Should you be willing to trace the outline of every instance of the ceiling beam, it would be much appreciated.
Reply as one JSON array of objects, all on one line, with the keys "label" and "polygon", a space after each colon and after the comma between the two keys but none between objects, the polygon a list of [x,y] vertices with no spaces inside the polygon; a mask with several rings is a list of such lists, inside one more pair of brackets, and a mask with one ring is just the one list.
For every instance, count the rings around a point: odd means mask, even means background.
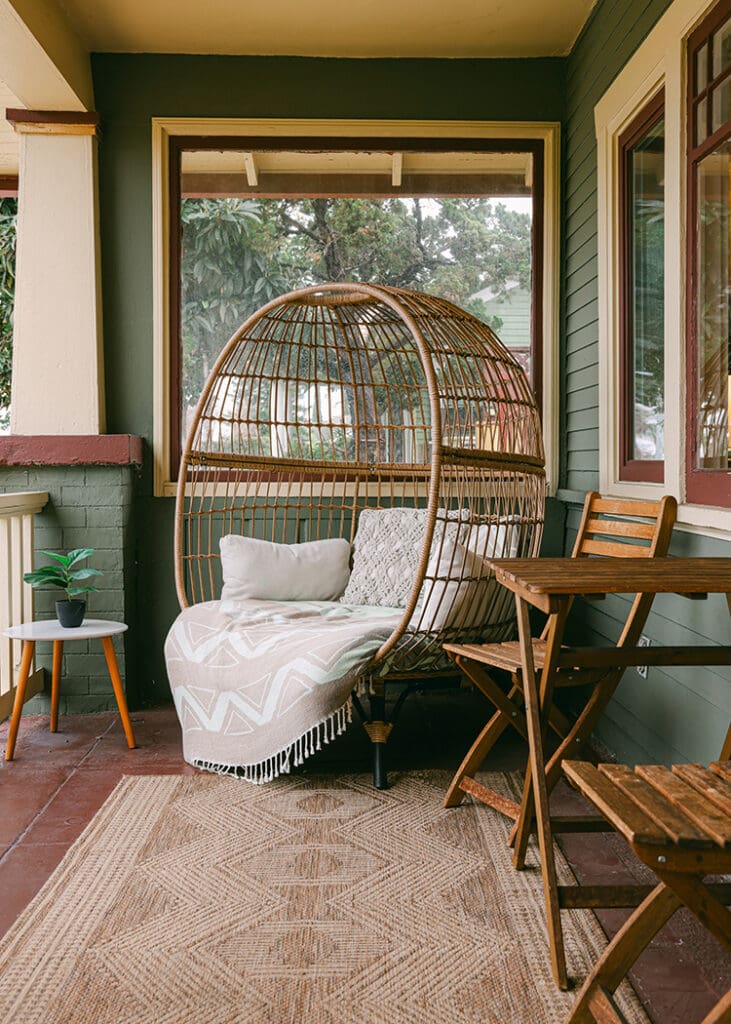
[{"label": "ceiling beam", "polygon": [[74,32],[58,6],[51,0],[0,0],[0,77],[23,105],[29,110],[94,110],[94,100],[89,53]]},{"label": "ceiling beam", "polygon": [[392,156],[392,187],[401,187],[402,182],[403,162],[403,153],[399,152],[394,152]]},{"label": "ceiling beam", "polygon": [[246,152],[244,155],[244,159],[247,183],[251,188],[257,187],[258,183],[258,174],[254,154],[250,152]]}]

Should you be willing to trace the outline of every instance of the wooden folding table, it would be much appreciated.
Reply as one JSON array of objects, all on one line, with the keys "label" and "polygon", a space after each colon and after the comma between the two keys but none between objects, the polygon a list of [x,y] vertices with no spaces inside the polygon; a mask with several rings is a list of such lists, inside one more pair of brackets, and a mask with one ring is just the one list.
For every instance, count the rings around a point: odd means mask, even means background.
[{"label": "wooden folding table", "polygon": [[[731,558],[665,558],[579,559],[508,559],[491,561],[497,580],[515,593],[524,690],[529,759],[521,807],[514,834],[514,865],[522,869],[530,832],[536,829],[540,851],[553,975],[559,987],[568,988],[560,915],[561,907],[635,906],[643,896],[638,886],[622,890],[612,887],[557,886],[552,838],[552,831],[581,831],[588,827],[580,819],[562,819],[561,827],[553,829],[549,811],[549,793],[559,779],[564,758],[577,755],[601,715],[622,671],[628,666],[731,665],[731,644],[709,646],[591,647],[562,647],[567,608],[574,597],[581,595],[596,599],[611,593],[644,594],[650,603],[656,593],[675,593],[698,599],[713,593],[725,593],[731,614]],[[547,763],[544,754],[547,713],[552,704],[554,687],[574,669],[597,668],[599,681],[586,705]],[[529,616],[532,605],[550,616],[546,653],[539,686],[536,679]],[[470,648],[470,656],[479,661],[479,645]]]}]

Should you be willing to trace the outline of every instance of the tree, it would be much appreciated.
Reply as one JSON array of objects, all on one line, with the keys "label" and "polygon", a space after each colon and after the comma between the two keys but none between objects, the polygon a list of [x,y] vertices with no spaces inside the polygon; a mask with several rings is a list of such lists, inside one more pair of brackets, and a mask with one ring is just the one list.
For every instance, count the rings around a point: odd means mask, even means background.
[{"label": "tree", "polygon": [[183,241],[182,276],[182,336],[184,367],[183,402],[194,404],[218,352],[236,328],[263,303],[288,290],[328,281],[362,281],[418,289],[447,298],[499,329],[500,318],[488,319],[483,301],[472,296],[488,287],[497,295],[504,294],[510,281],[529,288],[531,277],[531,215],[508,209],[505,204],[481,198],[415,199],[405,198],[369,199],[326,198],[306,199],[184,199],[182,205]]},{"label": "tree", "polygon": [[13,315],[15,276],[17,200],[13,198],[1,198],[0,203],[0,429],[8,427],[11,395]]}]

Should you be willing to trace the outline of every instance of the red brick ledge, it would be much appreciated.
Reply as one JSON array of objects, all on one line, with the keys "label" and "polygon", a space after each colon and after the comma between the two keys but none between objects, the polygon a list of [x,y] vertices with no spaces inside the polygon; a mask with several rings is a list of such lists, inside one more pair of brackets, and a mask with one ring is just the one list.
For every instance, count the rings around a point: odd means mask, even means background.
[{"label": "red brick ledge", "polygon": [[141,465],[143,461],[143,440],[140,436],[122,434],[106,435],[14,435],[0,437],[0,466],[24,466],[33,465],[56,466],[94,465]]}]

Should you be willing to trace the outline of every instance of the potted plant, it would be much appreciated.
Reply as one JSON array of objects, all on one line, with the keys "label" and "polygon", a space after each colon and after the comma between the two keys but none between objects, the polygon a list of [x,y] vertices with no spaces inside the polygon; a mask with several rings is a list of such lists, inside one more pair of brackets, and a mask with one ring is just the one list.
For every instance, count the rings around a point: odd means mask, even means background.
[{"label": "potted plant", "polygon": [[86,581],[102,575],[100,571],[89,567],[79,568],[79,563],[94,555],[94,549],[72,549],[64,555],[46,551],[40,552],[53,560],[53,564],[47,565],[24,575],[24,580],[34,588],[55,587],[64,590],[67,596],[65,600],[56,601],[55,605],[57,618],[61,626],[67,628],[75,628],[82,624],[87,602],[78,596],[98,589]]}]

